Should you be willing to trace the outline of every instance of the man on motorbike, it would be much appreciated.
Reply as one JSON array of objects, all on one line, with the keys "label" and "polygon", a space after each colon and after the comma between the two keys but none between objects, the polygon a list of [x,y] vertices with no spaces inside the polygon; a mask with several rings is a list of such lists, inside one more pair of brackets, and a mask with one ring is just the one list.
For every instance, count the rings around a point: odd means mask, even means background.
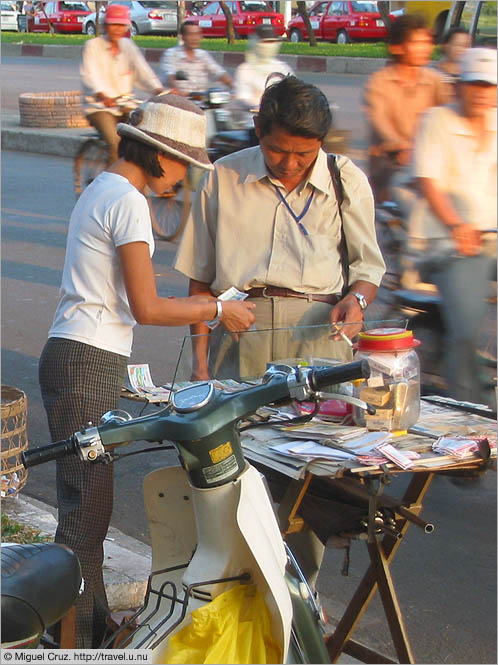
[{"label": "man on motorbike", "polygon": [[[411,180],[408,168],[412,158],[413,142],[421,113],[431,107],[446,103],[450,94],[450,90],[442,75],[428,66],[434,46],[433,38],[422,16],[406,14],[395,20],[389,31],[388,46],[393,62],[373,74],[367,81],[364,92],[365,110],[370,127],[369,176],[376,201],[394,198],[406,214],[412,196],[405,196],[407,182]],[[396,196],[391,192],[394,180],[396,184]]]},{"label": "man on motorbike", "polygon": [[126,118],[127,110],[117,104],[118,98],[132,95],[135,84],[152,94],[158,94],[164,90],[160,81],[149,66],[138,47],[126,36],[131,25],[129,8],[118,4],[110,4],[105,12],[104,27],[104,35],[87,41],[84,46],[80,71],[82,80],[84,100],[84,110],[90,124],[95,127],[109,147],[108,166],[117,160],[119,139],[116,129],[118,123]]},{"label": "man on motorbike", "polygon": [[292,75],[293,71],[291,67],[277,57],[282,39],[276,35],[271,25],[260,24],[249,39],[246,55],[246,61],[237,67],[234,78],[234,96],[236,103],[246,110],[258,109],[261,98],[267,84],[268,78],[274,73],[284,75]]},{"label": "man on motorbike", "polygon": [[[172,88],[179,94],[187,96],[193,92],[204,92],[209,88],[210,79],[219,80],[230,89],[232,85],[232,80],[228,73],[220,66],[208,52],[199,48],[202,36],[202,32],[198,25],[187,20],[181,26],[179,31],[183,41],[183,45],[176,46],[165,50],[160,63],[161,76],[165,85]],[[177,79],[176,74],[182,71],[182,77]]]},{"label": "man on motorbike", "polygon": [[424,279],[435,283],[440,293],[446,334],[444,363],[448,394],[458,400],[484,401],[476,352],[480,331],[485,315],[485,298],[490,289],[490,280],[496,279],[496,233],[484,233],[497,229],[496,93],[497,89],[497,50],[477,48],[467,50],[462,60],[462,68],[456,92],[458,100],[452,105],[431,109],[425,114],[415,141],[414,158],[414,174],[417,179],[419,195],[409,220],[409,248]]}]

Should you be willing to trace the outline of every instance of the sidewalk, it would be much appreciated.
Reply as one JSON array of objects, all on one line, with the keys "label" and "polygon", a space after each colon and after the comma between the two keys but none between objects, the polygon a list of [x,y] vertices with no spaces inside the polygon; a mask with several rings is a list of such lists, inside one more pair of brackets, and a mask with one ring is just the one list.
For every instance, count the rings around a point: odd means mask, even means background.
[{"label": "sidewalk", "polygon": [[[148,576],[150,572],[151,550],[149,546],[124,534],[120,531],[111,527],[104,543],[104,581],[111,611],[127,610],[138,607],[142,604],[146,589]],[[43,536],[54,536],[57,524],[57,510],[48,505],[21,493],[17,498],[7,498],[2,501],[2,510],[4,514],[22,524],[38,529]]]},{"label": "sidewalk", "polygon": [[2,150],[22,151],[74,158],[82,142],[95,135],[95,131],[92,127],[82,128],[56,128],[24,127],[20,126],[19,113],[14,111],[1,111],[1,136]]},{"label": "sidewalk", "polygon": [[[336,56],[292,55],[279,54],[279,58],[289,64],[296,73],[307,72],[334,74],[334,73],[361,74],[366,75],[372,73],[384,65],[387,60],[380,58],[367,58]],[[43,44],[18,44],[4,43],[1,47],[1,56],[10,56],[53,57],[60,58],[81,59],[82,46],[71,46]],[[235,67],[245,61],[245,53],[239,52],[209,51],[210,55],[223,66],[227,68]],[[155,48],[141,48],[146,60],[151,63],[158,63],[165,49]]]}]

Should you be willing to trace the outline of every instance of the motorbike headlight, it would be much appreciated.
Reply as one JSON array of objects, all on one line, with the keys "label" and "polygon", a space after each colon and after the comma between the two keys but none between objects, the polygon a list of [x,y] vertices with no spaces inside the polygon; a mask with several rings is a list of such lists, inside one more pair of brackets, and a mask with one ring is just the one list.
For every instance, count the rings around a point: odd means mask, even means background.
[{"label": "motorbike headlight", "polygon": [[214,90],[209,92],[208,98],[210,105],[220,105],[227,104],[230,100],[230,95],[229,91],[219,90]]},{"label": "motorbike headlight", "polygon": [[215,115],[216,121],[220,123],[225,123],[229,121],[230,117],[230,112],[222,109],[217,109],[214,111]]}]

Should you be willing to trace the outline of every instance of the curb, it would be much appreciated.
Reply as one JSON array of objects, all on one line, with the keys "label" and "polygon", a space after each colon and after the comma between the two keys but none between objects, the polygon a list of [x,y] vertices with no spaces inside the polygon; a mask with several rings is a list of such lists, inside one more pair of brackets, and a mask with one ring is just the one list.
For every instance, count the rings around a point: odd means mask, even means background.
[{"label": "curb", "polygon": [[[139,607],[143,602],[147,586],[147,582],[151,567],[151,550],[149,546],[126,535],[117,529],[111,527],[104,543],[104,553],[103,576],[110,609],[114,611],[127,610]],[[38,529],[42,535],[53,538],[57,525],[57,510],[50,506],[30,497],[18,495],[17,498],[7,499],[2,502],[2,509],[5,514],[20,523]]]},{"label": "curb", "polygon": [[[336,56],[320,56],[286,55],[282,54],[278,57],[291,66],[296,73],[301,72],[355,74],[370,74],[383,67],[388,60],[383,58],[367,58]],[[82,46],[33,44],[18,44],[6,43],[1,45],[2,56],[14,56],[47,57],[77,59],[81,58]],[[209,52],[217,62],[223,66],[230,68],[235,67],[243,62],[245,58],[244,53],[234,52],[221,52],[214,51]],[[140,48],[148,63],[157,64],[160,60],[164,49],[154,48]]]},{"label": "curb", "polygon": [[19,126],[11,128],[7,128],[3,126],[1,132],[1,140],[2,150],[8,150],[74,158],[83,142],[90,138],[88,128],[82,130],[79,135],[73,131],[70,135],[66,134],[57,129],[50,130],[42,128],[32,128],[37,131],[30,130]]}]

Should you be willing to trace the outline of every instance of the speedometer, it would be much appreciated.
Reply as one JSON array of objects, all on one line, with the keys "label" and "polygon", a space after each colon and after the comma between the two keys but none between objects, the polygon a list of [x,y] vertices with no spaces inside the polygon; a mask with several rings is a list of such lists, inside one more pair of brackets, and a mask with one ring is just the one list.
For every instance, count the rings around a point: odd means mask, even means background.
[{"label": "speedometer", "polygon": [[206,382],[186,387],[174,393],[172,403],[175,410],[180,413],[186,413],[196,411],[209,403],[214,395],[214,384]]}]

